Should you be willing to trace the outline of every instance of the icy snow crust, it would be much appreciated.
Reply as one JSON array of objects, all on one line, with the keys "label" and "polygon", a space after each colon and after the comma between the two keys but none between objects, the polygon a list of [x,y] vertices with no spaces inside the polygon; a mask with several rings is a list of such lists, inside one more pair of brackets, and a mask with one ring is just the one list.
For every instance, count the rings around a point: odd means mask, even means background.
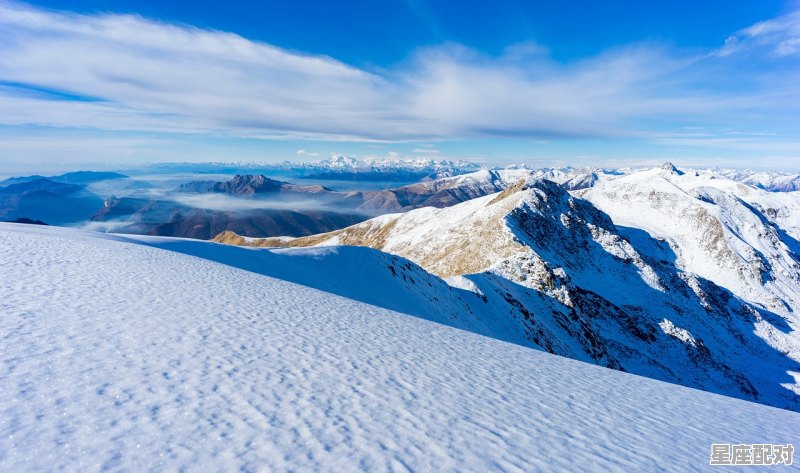
[{"label": "icy snow crust", "polygon": [[[484,337],[237,268],[256,250],[241,250],[224,264],[163,249],[180,249],[181,240],[116,237],[66,229],[0,224],[0,471],[96,471],[100,470],[287,471],[403,471],[694,471],[707,469],[710,443],[791,442],[800,434],[799,414],[633,376]],[[197,242],[212,256],[222,245]]]}]

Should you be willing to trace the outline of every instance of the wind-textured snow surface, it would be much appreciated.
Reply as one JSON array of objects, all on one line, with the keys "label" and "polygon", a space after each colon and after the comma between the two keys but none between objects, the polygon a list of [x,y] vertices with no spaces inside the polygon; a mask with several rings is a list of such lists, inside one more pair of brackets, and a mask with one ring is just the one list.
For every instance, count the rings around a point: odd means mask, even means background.
[{"label": "wind-textured snow surface", "polygon": [[[233,259],[228,265],[163,249],[169,239],[137,240],[64,229],[0,223],[0,471],[236,471],[456,471],[693,471],[707,469],[710,443],[791,443],[800,433],[800,415],[593,366],[459,330],[237,268]],[[209,254],[221,246],[209,243]]]}]

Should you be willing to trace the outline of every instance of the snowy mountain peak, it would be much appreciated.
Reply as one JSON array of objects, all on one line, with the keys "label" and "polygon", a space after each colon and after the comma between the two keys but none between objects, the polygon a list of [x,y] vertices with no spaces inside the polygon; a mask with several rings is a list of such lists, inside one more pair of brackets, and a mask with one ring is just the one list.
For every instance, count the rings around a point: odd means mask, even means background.
[{"label": "snowy mountain peak", "polygon": [[673,163],[669,162],[665,162],[659,166],[660,169],[665,170],[671,173],[676,175],[680,175],[685,174],[677,168]]},{"label": "snowy mountain peak", "polygon": [[359,160],[351,156],[336,154],[331,154],[328,159],[315,162],[317,165],[333,168],[331,169],[352,168],[356,167],[360,164],[364,164]]},{"label": "snowy mountain peak", "polygon": [[426,170],[432,173],[445,172],[454,175],[477,170],[482,167],[478,164],[465,161],[438,160],[426,158],[405,158],[395,157],[361,158],[333,153],[327,159],[306,163],[306,167],[316,167],[321,169],[356,172],[375,171],[391,171],[406,172],[413,171],[417,172]]}]

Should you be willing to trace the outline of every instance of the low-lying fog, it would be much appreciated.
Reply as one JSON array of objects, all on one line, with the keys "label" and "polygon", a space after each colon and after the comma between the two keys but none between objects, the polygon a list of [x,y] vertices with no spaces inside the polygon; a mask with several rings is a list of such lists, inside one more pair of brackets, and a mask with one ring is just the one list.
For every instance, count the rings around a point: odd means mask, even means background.
[{"label": "low-lying fog", "polygon": [[74,176],[51,176],[53,183],[44,185],[53,191],[39,192],[35,188],[43,184],[20,179],[0,185],[0,189],[23,182],[0,198],[0,220],[31,219],[54,225],[74,226],[96,231],[155,234],[208,239],[221,229],[234,229],[257,236],[274,233],[298,235],[318,233],[345,227],[376,215],[358,209],[361,200],[356,196],[345,197],[343,193],[355,191],[372,191],[399,187],[416,181],[394,179],[390,181],[309,179],[271,175],[267,178],[299,186],[320,186],[335,192],[330,192],[289,188],[276,192],[268,192],[251,195],[235,195],[208,191],[208,186],[201,185],[178,191],[182,185],[193,182],[225,182],[235,177],[235,173],[189,172],[175,169],[175,172],[124,172],[125,178],[111,178],[90,182],[103,176],[77,173],[86,181],[70,181]]}]

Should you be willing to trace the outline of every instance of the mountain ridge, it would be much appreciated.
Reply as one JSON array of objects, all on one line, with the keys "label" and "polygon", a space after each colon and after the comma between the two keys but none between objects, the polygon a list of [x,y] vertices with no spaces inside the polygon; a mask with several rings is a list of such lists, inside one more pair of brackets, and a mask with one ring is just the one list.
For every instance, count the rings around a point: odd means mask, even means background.
[{"label": "mountain ridge", "polygon": [[[245,239],[230,233],[220,234],[214,241],[256,247],[312,247],[346,245],[367,246],[410,259],[432,274],[453,279],[470,288],[495,312],[520,321],[518,329],[528,343],[550,352],[664,380],[791,409],[799,409],[797,376],[800,369],[800,340],[792,333],[797,331],[800,285],[797,273],[797,242],[791,235],[778,233],[768,216],[742,204],[734,192],[756,193],[753,203],[795,198],[790,195],[777,196],[738,184],[691,173],[679,173],[671,168],[646,171],[569,193],[556,183],[536,178],[526,178],[500,192],[441,209],[427,208],[380,216],[354,226],[326,234],[297,238]],[[675,188],[670,179],[717,184],[717,205],[703,201],[705,194],[690,195],[677,189],[675,195],[684,196],[692,207],[722,208],[718,213],[702,210],[696,231],[713,233],[733,222],[727,215],[738,215],[747,223],[742,229],[754,228],[753,234],[772,235],[774,251],[762,248],[747,254],[735,239],[719,237],[700,248],[643,230],[627,219],[619,226],[619,212],[594,206],[595,194],[627,184],[625,179],[636,180],[635,191],[659,201],[658,187]],[[707,247],[735,256],[719,261],[722,269],[731,266],[735,279],[709,278],[709,273],[683,266],[688,251],[701,256]],[[748,268],[765,254],[765,268],[784,268],[788,275],[775,275],[775,283],[755,278]],[[632,206],[628,212],[632,219],[647,211]]]}]

